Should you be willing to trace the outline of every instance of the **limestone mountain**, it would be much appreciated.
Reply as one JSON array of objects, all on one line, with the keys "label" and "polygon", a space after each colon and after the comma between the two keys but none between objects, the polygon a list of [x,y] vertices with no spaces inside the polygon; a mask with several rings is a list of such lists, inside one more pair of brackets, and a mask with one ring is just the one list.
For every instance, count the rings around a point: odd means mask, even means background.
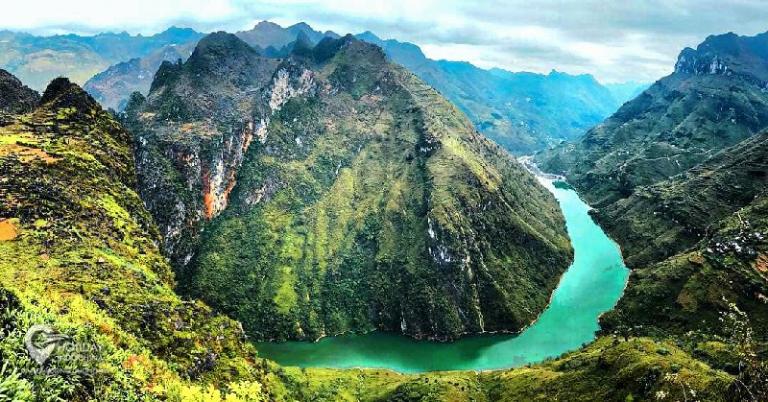
[{"label": "limestone mountain", "polygon": [[545,170],[565,173],[571,183],[583,192],[586,199],[596,207],[602,207],[630,195],[636,187],[655,183],[681,173],[711,157],[726,147],[732,146],[768,127],[768,74],[768,34],[746,37],[726,34],[707,38],[696,50],[688,48],[681,52],[674,73],[658,81],[639,96],[626,104],[607,120],[587,133],[584,137],[570,144],[565,144],[543,153],[538,158]]},{"label": "limestone mountain", "polygon": [[151,36],[133,35],[126,33],[104,33],[92,36],[82,36],[74,34],[47,36],[38,36],[25,33],[6,31],[0,31],[0,67],[9,71],[35,90],[42,90],[54,77],[65,76],[77,83],[82,84],[94,75],[117,63],[125,62],[133,58],[146,56],[156,50],[174,44],[181,45],[198,39],[204,35],[190,29],[172,27],[162,32]]},{"label": "limestone mountain", "polygon": [[[80,88],[63,78],[49,84],[40,103],[31,106],[27,100],[4,104],[25,113],[3,113],[0,129],[0,396],[10,400],[56,400],[81,401],[106,400],[250,402],[274,401],[491,400],[652,400],[664,396],[722,401],[766,395],[739,393],[745,378],[724,371],[722,362],[730,361],[729,345],[720,340],[694,344],[644,338],[601,337],[591,345],[546,363],[515,369],[479,373],[470,371],[400,374],[387,370],[365,369],[340,370],[285,368],[258,358],[236,322],[218,315],[201,302],[179,298],[174,291],[173,274],[160,249],[161,237],[138,193],[142,179],[137,178],[133,148],[143,146]],[[58,349],[47,360],[44,373],[26,350],[25,333],[34,324],[46,324],[80,347]],[[217,57],[204,57],[194,67],[230,78],[204,83],[201,88],[231,88],[252,76],[226,72],[240,68],[210,65]],[[388,80],[409,78],[403,83],[378,86],[391,96],[400,84],[423,91],[420,95],[440,104],[445,102],[397,67],[388,66]],[[333,43],[306,57],[342,66],[339,52],[374,51],[350,42],[328,59]],[[286,113],[294,97],[272,116],[267,139],[282,138],[284,129],[271,124],[296,122]],[[451,161],[438,153],[461,149],[445,140],[460,137],[453,133],[442,134],[429,152],[442,164]],[[183,82],[184,66],[166,63],[160,83]],[[338,72],[334,85],[353,85],[366,75],[355,69],[351,78]],[[233,96],[200,99],[199,107],[208,107],[210,99],[224,111],[227,101],[244,100]],[[363,92],[356,101],[346,94],[341,102],[352,108],[371,95]],[[473,140],[491,155],[496,153],[485,140]],[[226,55],[219,46],[208,46],[215,54]],[[16,90],[24,89],[16,79],[8,80]],[[407,147],[416,161],[420,158],[411,144]],[[429,113],[430,123],[446,122]],[[180,152],[182,163],[195,162]],[[261,58],[246,55],[244,59],[261,62]],[[372,154],[373,148],[367,147],[362,159]],[[315,75],[318,84],[329,78]],[[384,68],[377,61],[368,67]],[[346,207],[328,211],[349,212]],[[464,164],[457,171],[467,175]],[[267,141],[276,150],[285,150]]]},{"label": "limestone mountain", "polygon": [[[163,61],[169,61],[186,60],[194,49],[200,37],[195,36],[191,41],[181,44],[172,44],[156,50],[145,56],[116,64],[90,78],[83,87],[105,107],[112,108],[117,111],[123,111],[132,93],[139,92],[144,95],[148,94],[155,74]],[[321,33],[313,30],[309,25],[302,23],[285,28],[271,22],[263,21],[250,30],[239,32],[235,34],[264,56],[278,58],[288,56],[296,45],[312,47],[324,37],[339,38],[334,32]]]},{"label": "limestone mountain", "polygon": [[163,232],[166,252],[176,264],[184,291],[202,298],[242,321],[248,332],[258,338],[314,338],[349,331],[383,329],[417,336],[443,339],[487,331],[518,331],[537,317],[572,256],[561,215],[553,196],[502,150],[475,131],[470,122],[435,91],[401,67],[389,62],[380,48],[349,36],[338,39],[325,38],[312,49],[303,49],[283,60],[265,58],[233,34],[215,33],[203,39],[185,64],[163,63],[146,98],[136,95],[126,110],[126,122],[137,137],[137,159],[141,193]]}]

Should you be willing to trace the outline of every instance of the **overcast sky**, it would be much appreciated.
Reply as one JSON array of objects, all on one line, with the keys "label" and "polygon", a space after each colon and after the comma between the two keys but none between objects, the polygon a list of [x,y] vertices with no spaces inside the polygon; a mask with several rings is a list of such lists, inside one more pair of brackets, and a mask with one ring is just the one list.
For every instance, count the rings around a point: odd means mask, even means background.
[{"label": "overcast sky", "polygon": [[21,30],[39,34],[74,32],[84,34],[112,31],[149,34],[161,31],[171,25],[186,26],[204,31],[248,29],[258,21],[267,19],[286,26],[303,20],[319,30],[332,30],[339,33],[372,31],[381,37],[417,43],[430,58],[470,61],[482,67],[499,67],[515,71],[547,72],[554,69],[571,73],[591,73],[604,82],[630,81],[652,81],[671,72],[676,56],[683,47],[696,45],[708,35],[732,31],[746,36],[768,31],[768,0],[613,0],[552,1],[384,0],[375,1],[303,0],[118,0],[0,0],[4,3],[0,15],[0,29]]}]

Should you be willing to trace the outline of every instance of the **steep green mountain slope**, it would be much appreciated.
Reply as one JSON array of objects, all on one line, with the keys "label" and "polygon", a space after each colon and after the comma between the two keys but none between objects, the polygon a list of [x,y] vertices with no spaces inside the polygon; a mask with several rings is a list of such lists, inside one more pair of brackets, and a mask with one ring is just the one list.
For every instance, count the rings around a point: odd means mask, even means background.
[{"label": "steep green mountain slope", "polygon": [[[206,384],[222,386],[235,379],[259,397],[260,382],[263,372],[255,363],[255,352],[245,341],[240,324],[215,314],[200,302],[184,301],[175,294],[172,270],[158,249],[158,232],[135,190],[136,182],[130,134],[79,87],[62,78],[52,82],[44,93],[39,106],[27,114],[3,115],[0,131],[0,332],[0,393],[3,400],[31,400],[29,392],[36,394],[36,400],[136,400],[141,397],[176,398]],[[47,324],[71,338],[71,348],[60,347],[47,362],[44,370],[26,353],[25,333],[34,324]]]},{"label": "steep green mountain slope", "polygon": [[[675,73],[659,81],[578,142],[537,155],[547,171],[564,171],[570,182],[595,206],[594,216],[621,246],[628,266],[633,269],[625,294],[615,310],[602,318],[602,330],[681,339],[700,336],[713,339],[729,339],[725,334],[733,328],[722,323],[738,316],[745,334],[730,344],[740,346],[747,338],[754,347],[721,367],[761,385],[763,394],[768,380],[765,350],[768,319],[768,271],[766,267],[768,200],[768,134],[762,132],[768,124],[768,96],[766,91],[768,56],[768,33],[746,38],[728,34],[710,37],[695,50],[687,49],[680,54]],[[696,355],[709,356],[709,352],[695,350]]]},{"label": "steep green mountain slope", "polygon": [[126,33],[107,33],[90,36],[81,36],[73,34],[43,37],[29,34],[7,31],[0,31],[0,68],[6,69],[34,89],[41,90],[55,77],[65,76],[80,84],[114,64],[147,55],[156,50],[172,44],[183,44],[200,38],[204,35],[191,29],[172,28],[152,36],[130,35]]},{"label": "steep green mountain slope", "polygon": [[163,61],[169,61],[186,60],[196,46],[197,38],[192,41],[181,44],[174,44],[160,48],[143,57],[115,64],[104,71],[93,76],[82,87],[104,107],[119,111],[123,110],[132,92],[148,93],[155,74]]},{"label": "steep green mountain slope", "polygon": [[579,189],[590,203],[597,207],[608,205],[631,194],[636,187],[655,183],[680,173],[707,159],[726,147],[733,145],[768,127],[768,72],[768,34],[746,37],[726,34],[710,37],[695,50],[689,48],[681,52],[673,74],[660,80],[601,124],[573,143],[557,147],[538,156],[542,168],[551,172],[564,172],[572,184]]},{"label": "steep green mountain slope", "polygon": [[544,307],[571,255],[560,211],[552,195],[506,153],[474,131],[470,123],[442,97],[405,70],[388,62],[380,48],[349,37],[325,40],[283,61],[263,58],[235,36],[219,32],[202,40],[186,64],[161,66],[147,100],[136,97],[127,110],[127,122],[138,139],[138,163],[143,196],[165,235],[166,248],[181,272],[182,287],[242,321],[248,332],[259,338],[314,338],[354,330],[385,329],[418,337],[453,338],[465,333],[521,329],[532,321]]},{"label": "steep green mountain slope", "polygon": [[762,133],[724,151],[680,176],[653,186],[640,188],[630,197],[600,211],[598,218],[610,232],[615,234],[622,245],[629,264],[638,268],[630,281],[627,292],[616,311],[608,314],[607,322],[665,329],[680,333],[693,329],[713,331],[719,318],[718,312],[726,310],[730,302],[748,314],[759,340],[768,341],[764,334],[768,333],[768,133]]},{"label": "steep green mountain slope", "polygon": [[415,44],[393,40],[383,40],[369,32],[356,36],[360,39],[381,46],[394,62],[400,63],[443,94],[466,114],[478,130],[513,153],[520,154],[530,153],[559,142],[576,138],[617,110],[632,94],[625,92],[612,92],[600,84],[590,75],[571,75],[554,71],[546,75],[524,72],[511,72],[500,69],[485,70],[466,62],[429,60]]}]

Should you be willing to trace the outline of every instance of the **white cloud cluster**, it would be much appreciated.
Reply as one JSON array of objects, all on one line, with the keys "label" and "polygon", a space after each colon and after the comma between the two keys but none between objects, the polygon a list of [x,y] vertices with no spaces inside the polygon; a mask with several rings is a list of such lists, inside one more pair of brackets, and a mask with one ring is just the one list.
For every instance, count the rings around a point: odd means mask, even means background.
[{"label": "white cloud cluster", "polygon": [[370,30],[382,37],[417,43],[429,57],[471,61],[481,66],[541,72],[554,69],[571,73],[591,73],[603,81],[654,80],[670,72],[679,51],[686,46],[694,46],[708,35],[731,31],[751,35],[768,30],[768,4],[762,0],[635,0],[621,2],[610,0],[542,0],[535,2],[524,0],[398,0],[376,1],[314,0],[136,0],[129,1],[85,0],[7,1],[0,16],[0,29],[22,30],[37,33],[124,31],[148,34],[163,30],[169,25],[188,26],[205,31],[246,29],[259,20],[267,19],[283,24],[305,21],[317,29],[328,29],[343,33]]}]

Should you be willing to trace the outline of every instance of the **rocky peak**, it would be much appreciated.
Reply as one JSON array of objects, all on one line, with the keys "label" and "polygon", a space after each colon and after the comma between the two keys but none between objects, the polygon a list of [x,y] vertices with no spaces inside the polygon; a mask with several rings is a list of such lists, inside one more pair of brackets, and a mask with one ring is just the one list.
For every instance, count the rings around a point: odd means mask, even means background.
[{"label": "rocky peak", "polygon": [[16,114],[29,112],[36,106],[41,96],[35,91],[24,85],[16,77],[4,70],[0,69],[0,112],[4,112]]},{"label": "rocky peak", "polygon": [[761,82],[768,82],[768,32],[750,37],[737,35],[731,32],[724,34],[710,36],[695,49],[686,47],[679,55],[675,68],[675,73],[698,75],[714,74],[721,75],[737,75]]},{"label": "rocky peak", "polygon": [[352,34],[348,34],[343,37],[335,39],[327,37],[320,41],[315,47],[313,52],[314,60],[318,63],[322,63],[331,59],[343,50],[357,53],[348,61],[363,61],[367,63],[374,61],[384,63],[385,59],[384,53],[379,46],[358,40]]},{"label": "rocky peak", "polygon": [[245,42],[232,34],[224,32],[217,32],[208,35],[200,41],[190,57],[187,64],[192,68],[201,70],[207,72],[211,72],[219,67],[233,63],[242,58],[252,59],[258,56],[257,52]]},{"label": "rocky peak", "polygon": [[60,77],[53,80],[45,90],[41,99],[40,104],[56,109],[61,108],[74,108],[79,112],[83,112],[89,110],[101,110],[100,105],[86,92],[78,85],[72,82],[68,78]]}]

